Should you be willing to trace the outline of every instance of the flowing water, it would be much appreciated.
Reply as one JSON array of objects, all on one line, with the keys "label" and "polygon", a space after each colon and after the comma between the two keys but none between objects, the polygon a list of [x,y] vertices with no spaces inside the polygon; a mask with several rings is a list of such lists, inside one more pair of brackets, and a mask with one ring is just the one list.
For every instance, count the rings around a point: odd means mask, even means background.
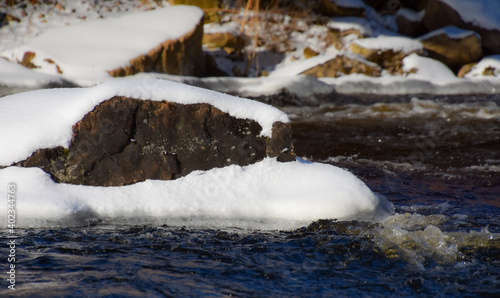
[{"label": "flowing water", "polygon": [[[18,229],[16,291],[7,290],[6,273],[0,295],[39,296],[177,297],[222,296],[271,296],[317,297],[368,296],[373,297],[430,295],[438,297],[463,296],[500,296],[500,101],[470,99],[454,102],[414,98],[410,101],[359,105],[351,103],[304,108],[293,107],[285,109],[292,119],[296,154],[305,159],[333,164],[350,170],[366,182],[371,189],[388,198],[395,206],[397,212],[382,223],[338,222],[333,219],[320,219],[304,228],[282,231],[231,227],[225,228],[168,226],[161,223],[148,224],[120,223],[103,221],[79,227]],[[7,247],[2,245],[2,255],[7,256]]]}]

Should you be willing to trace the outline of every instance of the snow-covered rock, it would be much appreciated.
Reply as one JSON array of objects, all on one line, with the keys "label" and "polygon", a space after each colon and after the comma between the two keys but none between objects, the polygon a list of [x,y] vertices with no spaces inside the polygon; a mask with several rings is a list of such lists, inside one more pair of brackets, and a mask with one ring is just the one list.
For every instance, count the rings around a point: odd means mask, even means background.
[{"label": "snow-covered rock", "polygon": [[264,137],[272,138],[274,122],[288,123],[289,119],[284,113],[279,110],[261,103],[246,99],[239,98],[163,80],[142,80],[122,79],[88,88],[53,89],[34,91],[17,94],[0,98],[0,140],[16,140],[7,142],[0,147],[0,165],[5,166],[25,159],[38,149],[62,147],[69,148],[73,135],[73,126],[81,120],[99,104],[115,96],[121,96],[143,100],[160,101],[167,100],[172,103],[187,104],[197,104],[204,103],[209,104],[222,111],[240,119],[251,119],[256,121],[262,128],[259,134]]},{"label": "snow-covered rock", "polygon": [[374,63],[367,61],[356,55],[351,55],[346,54],[342,55],[337,55],[336,57],[302,72],[302,74],[308,75],[320,78],[321,77],[331,77],[335,78],[343,75],[358,74],[362,74],[368,76],[377,77],[381,75],[382,70],[380,66]]},{"label": "snow-covered rock", "polygon": [[407,56],[414,53],[423,53],[423,44],[416,40],[410,38],[394,36],[379,36],[377,37],[360,39],[353,42],[350,47],[353,52],[364,57],[369,61],[379,64],[385,69],[392,73],[399,73],[402,59]]},{"label": "snow-covered rock", "polygon": [[500,78],[500,55],[494,55],[488,56],[483,58],[480,62],[476,64],[471,67],[470,71],[465,74],[465,77],[471,79],[477,79],[481,78],[488,79],[496,78],[496,79]]},{"label": "snow-covered rock", "polygon": [[[295,228],[321,218],[335,218],[341,220],[379,220],[393,212],[392,205],[386,200],[376,195],[360,180],[347,171],[330,165],[295,161],[283,163],[274,158],[267,158],[247,166],[234,165],[203,171],[195,171],[175,180],[148,180],[125,186],[101,187],[57,183],[39,168],[26,168],[9,165],[13,162],[26,158],[35,150],[42,148],[68,147],[73,137],[73,125],[94,109],[112,96],[118,95],[159,103],[167,97],[172,102],[180,104],[209,104],[240,119],[250,119],[258,123],[262,128],[260,135],[272,138],[273,126],[278,121],[284,123],[289,121],[287,115],[272,107],[253,101],[162,80],[141,80],[123,79],[90,88],[56,89],[27,92],[0,98],[0,165],[0,184],[15,183],[17,189],[16,214],[22,215],[16,221],[17,227],[73,225],[82,225],[96,219],[111,221],[144,222],[151,221],[170,224],[189,224],[193,221],[208,221],[217,226],[252,226],[257,223],[268,228]],[[6,203],[0,206],[0,220],[6,220]],[[114,110],[120,111],[119,102],[110,102],[117,105]]]},{"label": "snow-covered rock", "polygon": [[485,52],[500,54],[500,2],[496,0],[478,0],[474,1],[466,0],[429,0],[425,10],[424,23],[429,30],[436,30],[451,25],[476,32],[481,36],[483,47]]},{"label": "snow-covered rock", "polygon": [[429,57],[441,61],[449,67],[456,70],[463,65],[477,61],[482,57],[483,53],[482,49],[481,38],[477,33],[468,30],[464,30],[454,26],[449,26],[433,31],[419,38],[426,49]]},{"label": "snow-covered rock", "polygon": [[105,81],[111,76],[122,76],[144,71],[151,71],[176,74],[193,75],[203,68],[203,56],[201,48],[203,10],[193,6],[173,6],[150,11],[134,13],[114,18],[95,20],[69,26],[61,26],[48,29],[43,32],[23,45],[1,54],[21,62],[26,52],[34,53],[30,60],[31,64],[38,67],[37,71],[61,76],[77,83],[84,84],[88,82]]}]

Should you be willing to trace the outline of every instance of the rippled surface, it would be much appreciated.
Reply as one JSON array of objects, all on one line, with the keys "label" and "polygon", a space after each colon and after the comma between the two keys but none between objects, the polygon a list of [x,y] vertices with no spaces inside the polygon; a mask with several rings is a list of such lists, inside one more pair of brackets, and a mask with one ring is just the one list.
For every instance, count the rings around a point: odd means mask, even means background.
[{"label": "rippled surface", "polygon": [[[138,225],[103,221],[91,226],[44,229],[18,230],[17,295],[74,296],[242,296],[307,296],[312,297],[359,296],[398,296],[430,295],[439,297],[460,296],[494,296],[500,294],[500,109],[497,102],[463,103],[442,103],[414,99],[408,103],[377,104],[365,106],[352,104],[323,106],[315,108],[291,108],[287,110],[293,120],[294,141],[298,155],[308,159],[331,163],[348,169],[360,177],[375,191],[385,196],[395,204],[396,213],[383,223],[337,222],[332,219],[319,220],[306,227],[292,231],[271,231],[230,228],[166,226],[160,223]],[[0,294],[8,293],[4,282]]]}]

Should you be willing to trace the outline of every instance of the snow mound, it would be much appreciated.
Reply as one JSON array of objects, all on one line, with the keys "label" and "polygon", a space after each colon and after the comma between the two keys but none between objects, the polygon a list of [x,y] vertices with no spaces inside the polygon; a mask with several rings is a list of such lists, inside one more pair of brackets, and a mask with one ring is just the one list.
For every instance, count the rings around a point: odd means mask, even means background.
[{"label": "snow mound", "polygon": [[[500,55],[493,55],[491,56],[485,57],[477,64],[472,68],[470,72],[465,75],[465,77],[471,79],[482,78],[486,79],[491,78],[500,78]],[[492,70],[490,75],[484,75],[488,69]]]},{"label": "snow mound", "polygon": [[144,80],[122,79],[102,84],[95,87],[85,88],[51,89],[26,92],[0,98],[0,139],[4,143],[0,147],[0,165],[8,166],[14,162],[26,159],[35,151],[41,148],[53,148],[59,146],[68,148],[72,135],[72,126],[80,120],[98,104],[114,96],[124,96],[138,99],[159,101],[164,100],[184,104],[207,103],[238,118],[256,120],[262,127],[261,135],[271,137],[272,133],[272,124],[277,121],[289,122],[288,115],[275,108],[252,100],[241,98],[165,80]]},{"label": "snow mound", "polygon": [[417,69],[417,72],[408,74],[408,78],[419,79],[425,81],[430,81],[437,85],[443,85],[451,83],[461,81],[455,75],[447,66],[440,62],[436,60],[430,58],[422,57],[416,54],[411,54],[403,59],[403,71],[409,71],[413,69]]},{"label": "snow mound", "polygon": [[[294,162],[284,163],[268,158],[258,163],[243,167],[234,165],[223,168],[194,172],[180,179],[167,181],[149,180],[131,185],[119,187],[97,187],[54,183],[41,169],[11,167],[0,170],[0,180],[3,186],[13,182],[17,185],[16,215],[18,214],[17,227],[40,226],[85,225],[88,221],[97,219],[109,221],[119,220],[136,221],[143,221],[147,218],[158,223],[175,224],[190,224],[190,221],[201,221],[203,225],[222,226],[234,221],[247,222],[245,226],[262,228],[262,222],[266,223],[269,229],[283,228],[288,229],[297,228],[322,218],[345,220],[380,220],[392,213],[392,204],[372,192],[364,183],[347,171],[326,164]],[[7,204],[0,204],[0,220],[5,222]]]}]

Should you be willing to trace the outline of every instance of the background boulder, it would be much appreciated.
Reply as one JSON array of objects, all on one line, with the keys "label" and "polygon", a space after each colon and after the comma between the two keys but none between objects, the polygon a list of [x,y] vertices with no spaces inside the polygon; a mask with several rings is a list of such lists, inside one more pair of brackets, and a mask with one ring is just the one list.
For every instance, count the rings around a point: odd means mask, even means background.
[{"label": "background boulder", "polygon": [[[440,0],[429,0],[425,9],[425,15],[423,21],[428,30],[430,31],[442,28],[451,25],[476,32],[481,36],[482,40],[483,49],[486,54],[500,54],[500,29],[496,28],[489,28],[477,22],[472,22],[464,19],[462,15],[466,15],[471,12],[465,11],[457,11],[457,9]],[[497,0],[493,0],[490,2],[496,6],[494,7],[485,7],[485,9],[494,9],[499,6]]]},{"label": "background boulder", "polygon": [[440,61],[447,65],[451,69],[457,71],[462,66],[469,63],[476,62],[481,58],[483,54],[480,35],[472,31],[467,31],[453,26],[449,26],[442,29],[437,30],[419,38],[427,51],[429,57]]}]

